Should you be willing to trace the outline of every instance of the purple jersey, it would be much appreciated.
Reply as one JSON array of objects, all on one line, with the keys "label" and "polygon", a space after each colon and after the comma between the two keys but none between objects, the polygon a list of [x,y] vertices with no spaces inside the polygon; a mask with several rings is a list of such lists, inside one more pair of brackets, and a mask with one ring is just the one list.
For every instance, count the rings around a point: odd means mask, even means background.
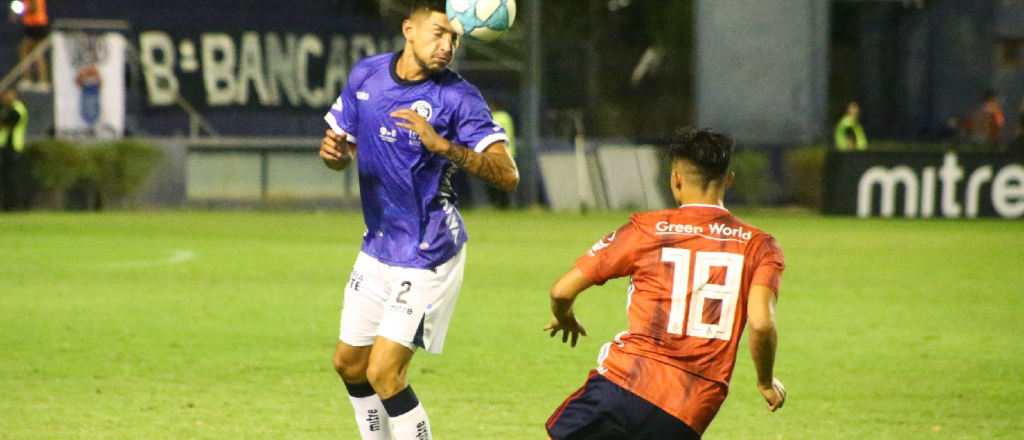
[{"label": "purple jersey", "polygon": [[333,130],[357,144],[357,157],[362,209],[367,230],[364,236],[362,251],[384,263],[398,267],[432,269],[456,255],[468,238],[461,217],[456,209],[456,197],[448,181],[456,167],[447,159],[426,149],[415,132],[396,126],[399,121],[389,115],[398,109],[411,108],[428,120],[441,137],[480,152],[496,142],[508,140],[504,130],[496,123],[478,90],[450,69],[420,81],[405,81],[397,75],[396,68],[401,52],[368,57],[355,65],[339,98],[325,117]]}]

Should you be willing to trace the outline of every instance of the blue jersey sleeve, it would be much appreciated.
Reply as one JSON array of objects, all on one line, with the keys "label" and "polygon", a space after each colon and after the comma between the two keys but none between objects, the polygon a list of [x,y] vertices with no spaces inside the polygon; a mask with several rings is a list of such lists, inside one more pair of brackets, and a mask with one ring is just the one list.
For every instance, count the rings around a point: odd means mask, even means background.
[{"label": "blue jersey sleeve", "polygon": [[490,146],[497,142],[508,142],[508,137],[503,128],[493,120],[492,114],[480,93],[472,86],[460,96],[456,112],[456,141],[477,152],[483,152]]},{"label": "blue jersey sleeve", "polygon": [[353,69],[346,84],[341,94],[332,106],[324,118],[334,132],[340,135],[346,134],[348,142],[356,143],[358,121],[356,95],[356,91],[363,79],[357,77],[357,69]]}]

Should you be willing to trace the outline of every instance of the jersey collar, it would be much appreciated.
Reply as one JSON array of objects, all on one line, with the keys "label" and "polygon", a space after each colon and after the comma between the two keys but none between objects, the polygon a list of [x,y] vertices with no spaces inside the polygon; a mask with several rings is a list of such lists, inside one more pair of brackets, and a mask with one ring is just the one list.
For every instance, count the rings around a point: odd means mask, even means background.
[{"label": "jersey collar", "polygon": [[730,212],[725,208],[721,206],[716,205],[702,204],[687,204],[679,206],[679,209],[691,207],[708,208],[712,208],[721,210],[726,212]]},{"label": "jersey collar", "polygon": [[394,82],[401,86],[409,87],[422,84],[430,80],[431,76],[427,76],[422,79],[413,81],[402,79],[397,73],[397,64],[403,52],[400,51],[393,54],[389,69],[390,75]]}]

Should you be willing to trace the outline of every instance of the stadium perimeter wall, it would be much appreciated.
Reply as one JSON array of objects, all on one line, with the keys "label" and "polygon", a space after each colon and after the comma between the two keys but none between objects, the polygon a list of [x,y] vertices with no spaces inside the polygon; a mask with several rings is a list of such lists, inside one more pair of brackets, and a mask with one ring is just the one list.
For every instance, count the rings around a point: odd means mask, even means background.
[{"label": "stadium perimeter wall", "polygon": [[151,137],[144,140],[160,149],[163,158],[161,164],[143,188],[132,196],[131,206],[145,208],[209,207],[214,208],[273,206],[308,208],[333,207],[355,207],[358,201],[358,180],[355,166],[338,173],[325,168],[317,153],[319,138],[246,138],[192,139],[184,137]]},{"label": "stadium perimeter wall", "polygon": [[[355,164],[341,173],[325,168],[317,154],[318,138],[224,138],[150,137],[143,140],[157,147],[162,153],[162,163],[143,187],[133,195],[127,206],[146,209],[279,207],[309,209],[332,208],[357,208],[359,197],[358,172]],[[574,152],[563,149],[541,153],[540,160],[544,192],[543,197],[553,210],[576,210],[582,208],[580,183],[584,180],[588,193],[585,209],[617,209],[654,210],[671,207],[671,196],[667,186],[667,177],[654,146],[625,144],[605,141],[590,141],[585,148],[584,167],[579,167]],[[455,179],[454,183],[462,207],[478,207],[480,202],[464,179]]]}]

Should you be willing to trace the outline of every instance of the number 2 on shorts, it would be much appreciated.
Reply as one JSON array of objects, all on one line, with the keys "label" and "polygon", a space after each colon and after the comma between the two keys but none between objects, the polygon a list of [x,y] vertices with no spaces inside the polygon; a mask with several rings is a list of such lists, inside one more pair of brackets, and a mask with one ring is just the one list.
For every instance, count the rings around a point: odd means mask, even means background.
[{"label": "number 2 on shorts", "polygon": [[411,281],[402,281],[401,285],[403,289],[398,292],[396,299],[396,303],[401,304],[406,304],[407,302],[406,300],[402,299],[402,295],[408,293],[411,289]]}]

